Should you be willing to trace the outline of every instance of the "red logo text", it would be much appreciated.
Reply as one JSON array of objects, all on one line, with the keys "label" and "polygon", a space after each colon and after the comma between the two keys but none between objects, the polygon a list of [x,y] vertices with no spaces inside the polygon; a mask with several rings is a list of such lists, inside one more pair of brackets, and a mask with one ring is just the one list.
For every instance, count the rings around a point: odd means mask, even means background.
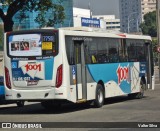
[{"label": "red logo text", "polygon": [[118,81],[119,86],[120,85],[122,81],[127,81],[129,78],[129,66],[125,67],[121,67],[119,64],[117,71]]},{"label": "red logo text", "polygon": [[28,64],[25,66],[26,68],[27,73],[29,70],[36,70],[41,71],[41,64],[36,65],[38,64]]}]

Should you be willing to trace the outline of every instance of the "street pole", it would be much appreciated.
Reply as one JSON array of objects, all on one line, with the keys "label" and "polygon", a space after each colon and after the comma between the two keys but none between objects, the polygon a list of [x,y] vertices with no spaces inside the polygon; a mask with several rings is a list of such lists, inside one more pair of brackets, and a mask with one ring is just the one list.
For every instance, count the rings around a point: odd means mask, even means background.
[{"label": "street pole", "polygon": [[88,7],[90,11],[90,17],[92,20],[92,16],[91,7],[91,3],[89,1]]},{"label": "street pole", "polygon": [[[157,13],[156,11],[157,15],[156,14],[157,18],[157,34],[158,46],[160,46],[160,24],[159,26],[160,22],[160,0],[156,0],[156,9]],[[158,58],[159,72],[159,82],[160,80],[160,53],[158,53]]]},{"label": "street pole", "polygon": [[141,18],[143,18],[139,15],[138,14],[137,21],[137,26],[136,24],[137,28],[137,32],[139,33],[139,25],[141,22]]},{"label": "street pole", "polygon": [[129,15],[128,18],[128,23],[127,28],[128,26],[127,30],[128,29],[127,33],[129,33]]}]

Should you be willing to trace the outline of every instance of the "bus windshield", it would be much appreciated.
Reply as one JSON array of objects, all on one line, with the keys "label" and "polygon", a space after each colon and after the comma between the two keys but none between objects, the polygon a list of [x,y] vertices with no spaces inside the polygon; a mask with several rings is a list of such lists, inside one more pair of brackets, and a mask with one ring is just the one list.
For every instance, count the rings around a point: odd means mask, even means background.
[{"label": "bus windshield", "polygon": [[53,56],[56,52],[57,54],[57,44],[55,35],[50,33],[35,33],[31,34],[27,33],[29,34],[12,34],[8,36],[8,55],[11,57],[19,57],[42,56]]}]

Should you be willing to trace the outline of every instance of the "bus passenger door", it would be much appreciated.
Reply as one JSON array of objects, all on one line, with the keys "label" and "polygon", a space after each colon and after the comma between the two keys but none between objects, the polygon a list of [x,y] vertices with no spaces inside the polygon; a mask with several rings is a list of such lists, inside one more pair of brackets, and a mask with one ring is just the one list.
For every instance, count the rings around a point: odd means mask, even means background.
[{"label": "bus passenger door", "polygon": [[86,71],[85,62],[84,47],[84,41],[79,40],[81,41],[74,41],[74,48],[75,60],[76,76],[76,86],[77,100],[86,100],[87,98],[86,77]]}]

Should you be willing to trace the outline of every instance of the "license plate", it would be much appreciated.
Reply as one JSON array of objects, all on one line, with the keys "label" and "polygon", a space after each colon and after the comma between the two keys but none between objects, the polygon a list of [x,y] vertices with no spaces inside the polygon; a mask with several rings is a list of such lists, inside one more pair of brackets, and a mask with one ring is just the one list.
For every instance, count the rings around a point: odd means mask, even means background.
[{"label": "license plate", "polygon": [[27,86],[37,85],[38,83],[38,81],[36,80],[30,80],[32,81],[27,81]]}]

